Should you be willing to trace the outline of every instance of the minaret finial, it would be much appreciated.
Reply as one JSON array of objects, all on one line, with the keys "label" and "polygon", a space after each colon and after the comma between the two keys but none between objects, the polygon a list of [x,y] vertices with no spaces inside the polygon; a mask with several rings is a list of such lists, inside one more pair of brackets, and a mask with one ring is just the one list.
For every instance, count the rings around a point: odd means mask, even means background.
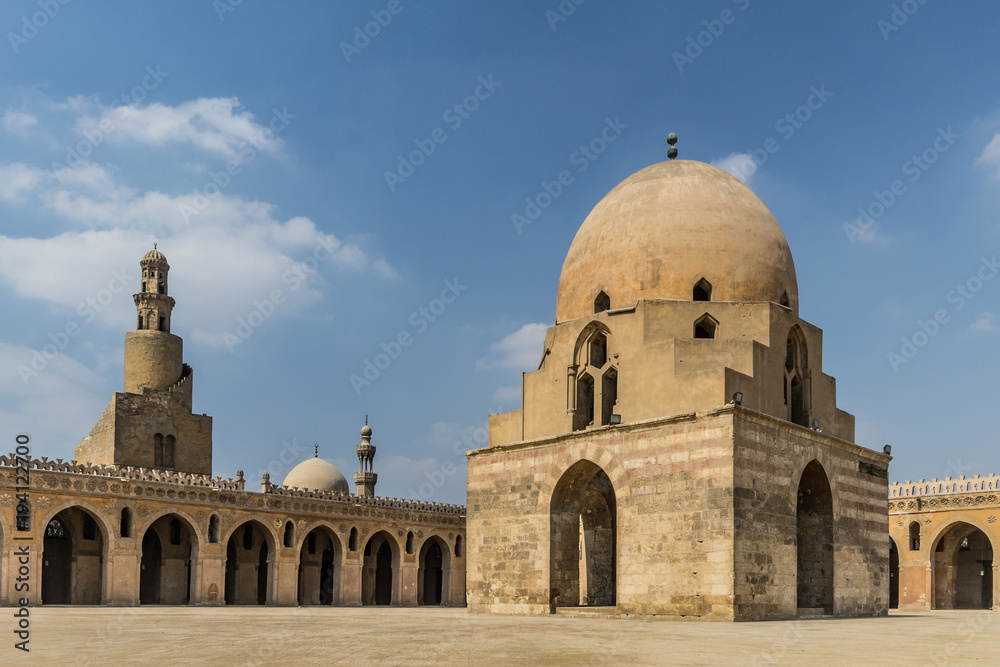
[{"label": "minaret finial", "polygon": [[315,444],[315,457],[318,458],[318,444]]},{"label": "minaret finial", "polygon": [[158,244],[155,241],[154,244],[154,250],[157,249]]},{"label": "minaret finial", "polygon": [[365,421],[365,425],[368,425],[368,416],[366,413]]},{"label": "minaret finial", "polygon": [[678,149],[674,146],[677,142],[678,138],[675,133],[672,132],[668,134],[667,141],[670,147],[668,149],[667,153],[668,159],[672,160],[676,158],[678,154]]}]

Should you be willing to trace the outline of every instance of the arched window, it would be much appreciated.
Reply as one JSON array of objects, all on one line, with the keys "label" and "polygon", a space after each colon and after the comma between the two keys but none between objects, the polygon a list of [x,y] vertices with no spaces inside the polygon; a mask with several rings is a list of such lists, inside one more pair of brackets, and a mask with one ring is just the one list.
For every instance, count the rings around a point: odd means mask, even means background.
[{"label": "arched window", "polygon": [[219,539],[219,520],[217,515],[212,515],[209,520],[208,533],[208,539],[210,543],[217,543]]},{"label": "arched window", "polygon": [[783,292],[780,298],[779,303],[786,308],[790,308],[790,300],[788,296],[787,292]]},{"label": "arched window", "polygon": [[132,520],[131,511],[127,508],[122,508],[120,516],[120,536],[124,538],[132,538]]},{"label": "arched window", "polygon": [[95,540],[97,531],[96,522],[89,514],[84,512],[82,516],[82,523],[81,530],[83,540]]},{"label": "arched window", "polygon": [[175,452],[175,437],[172,435],[167,435],[164,441],[163,450],[163,467],[168,468],[174,468]]},{"label": "arched window", "polygon": [[254,537],[252,524],[248,523],[244,526],[242,543],[243,549],[249,551],[253,549]]},{"label": "arched window", "polygon": [[408,531],[406,539],[406,554],[414,554],[414,535],[412,531]]},{"label": "arched window", "polygon": [[921,542],[920,535],[920,524],[916,521],[912,521],[909,526],[909,549],[912,551],[919,551]]},{"label": "arched window", "polygon": [[593,426],[610,424],[617,405],[618,391],[617,355],[613,353],[610,331],[603,323],[593,322],[585,328],[578,339],[573,365],[568,368],[568,407],[572,417],[572,430],[577,431]]},{"label": "arched window", "polygon": [[172,518],[169,525],[169,539],[171,545],[180,545],[181,541],[181,526],[180,521],[176,518]]},{"label": "arched window", "polygon": [[160,331],[165,331],[165,317],[161,316],[159,316],[158,321],[158,326],[157,330]]},{"label": "arched window", "polygon": [[811,397],[809,385],[810,372],[808,366],[807,350],[804,336],[800,328],[796,325],[790,330],[786,344],[784,399],[788,410],[787,419],[793,423],[808,427],[810,423],[810,411]]},{"label": "arched window", "polygon": [[137,316],[137,329],[142,331],[143,327],[143,320],[142,315],[140,312]]},{"label": "arched window", "polygon": [[289,548],[294,546],[294,526],[291,521],[287,521],[285,525],[283,542],[285,547]]},{"label": "arched window", "polygon": [[356,527],[352,527],[349,537],[349,551],[358,551],[358,543],[359,539],[358,535],[358,531]]},{"label": "arched window", "polygon": [[717,334],[718,326],[718,322],[707,313],[694,322],[694,338],[699,339],[715,339]]},{"label": "arched window", "polygon": [[702,278],[693,288],[692,301],[711,301],[712,286],[706,279]]},{"label": "arched window", "polygon": [[594,310],[595,314],[607,311],[610,309],[610,296],[603,291],[600,291],[596,297],[594,303]]},{"label": "arched window", "polygon": [[462,535],[457,535],[455,543],[455,551],[454,549],[455,557],[463,558],[463,548],[462,541],[463,543]]},{"label": "arched window", "polygon": [[154,436],[154,467],[163,467],[164,454],[163,449],[163,435],[157,432]]}]

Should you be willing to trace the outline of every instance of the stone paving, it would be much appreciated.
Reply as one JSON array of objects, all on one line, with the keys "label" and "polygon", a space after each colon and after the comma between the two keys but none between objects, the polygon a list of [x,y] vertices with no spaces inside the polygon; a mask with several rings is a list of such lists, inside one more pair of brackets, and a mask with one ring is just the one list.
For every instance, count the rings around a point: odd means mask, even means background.
[{"label": "stone paving", "polygon": [[923,613],[892,613],[889,617],[873,619],[826,619],[778,622],[728,623],[628,620],[599,618],[482,616],[469,614],[463,609],[431,608],[231,608],[151,607],[134,608],[48,607],[30,609],[30,654],[15,649],[13,608],[0,610],[1,665],[431,665],[695,665],[718,664],[761,665],[951,665],[1000,665],[1000,614],[987,611],[947,611]]}]

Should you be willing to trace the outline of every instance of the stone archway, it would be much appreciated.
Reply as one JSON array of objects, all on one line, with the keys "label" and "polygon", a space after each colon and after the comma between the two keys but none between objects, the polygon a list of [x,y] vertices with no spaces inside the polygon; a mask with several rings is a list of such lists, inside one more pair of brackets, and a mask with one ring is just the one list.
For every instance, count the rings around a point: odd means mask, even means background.
[{"label": "stone archway", "polygon": [[196,532],[187,520],[175,514],[166,514],[153,521],[143,534],[140,579],[140,604],[186,605],[192,601],[192,581],[195,570],[195,556],[198,551]]},{"label": "stone archway", "polygon": [[272,603],[273,569],[275,546],[272,534],[260,522],[251,519],[237,526],[230,536],[227,543],[225,570],[225,603],[231,605],[263,605]]},{"label": "stone archway", "polygon": [[993,591],[993,572],[994,552],[990,539],[980,528],[962,521],[957,521],[941,532],[932,550],[933,594],[932,609],[990,609],[994,606]]},{"label": "stone archway", "polygon": [[796,519],[797,537],[797,607],[799,615],[832,614],[834,597],[834,524],[832,494],[827,476],[819,461],[813,460],[804,469],[798,486]]},{"label": "stone archway", "polygon": [[422,546],[419,554],[417,579],[418,587],[418,604],[425,605],[448,605],[450,597],[449,577],[450,573],[450,559],[451,553],[446,543],[440,538],[432,535]]},{"label": "stone archway", "polygon": [[615,490],[606,472],[590,460],[581,460],[566,470],[554,488],[550,508],[550,603],[553,608],[561,606],[612,606],[616,604],[616,587],[617,515]]},{"label": "stone archway", "polygon": [[365,545],[362,573],[362,605],[387,605],[398,604],[397,584],[399,579],[399,548],[394,539],[386,531],[379,531],[370,538]]},{"label": "stone archway", "polygon": [[325,526],[318,526],[307,534],[300,548],[298,575],[298,605],[332,605],[340,602],[342,548],[334,532]]},{"label": "stone archway", "polygon": [[42,604],[98,605],[103,603],[103,584],[107,539],[103,525],[88,511],[76,505],[59,511],[46,525],[43,540],[42,569]]},{"label": "stone archway", "polygon": [[889,609],[898,609],[899,605],[900,573],[900,557],[898,548],[894,540],[890,536],[889,541]]}]

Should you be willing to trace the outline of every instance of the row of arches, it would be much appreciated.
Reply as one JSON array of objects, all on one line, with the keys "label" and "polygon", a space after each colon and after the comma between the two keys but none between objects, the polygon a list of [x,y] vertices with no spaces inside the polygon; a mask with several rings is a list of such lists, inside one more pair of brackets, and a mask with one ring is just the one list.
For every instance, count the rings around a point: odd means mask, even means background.
[{"label": "row of arches", "polygon": [[[552,608],[572,606],[615,606],[617,598],[617,499],[611,479],[601,467],[589,460],[581,460],[569,467],[554,487],[550,507],[550,604]],[[796,600],[798,612],[832,614],[834,605],[834,550],[835,546],[833,496],[826,472],[817,460],[813,460],[804,467],[797,489],[796,518]]]},{"label": "row of arches", "polygon": [[[353,526],[345,544],[331,527],[323,524],[310,528],[299,542],[293,522],[285,522],[280,541],[258,520],[249,519],[234,527],[226,541],[222,589],[217,595],[229,605],[273,605],[275,555],[279,545],[298,549],[296,598],[299,605],[334,605],[348,602],[341,594],[346,553],[361,551],[361,603],[367,605],[400,604],[400,564],[404,554],[417,554],[418,604],[441,605],[451,600],[449,575],[453,557],[463,557],[463,536],[456,536],[453,547],[434,533],[418,544],[412,530],[401,540],[384,530],[365,537]],[[109,538],[105,529],[86,508],[75,506],[60,510],[45,525],[41,564],[41,604],[102,605]],[[170,513],[158,517],[142,531],[138,600],[141,605],[185,605],[195,600],[200,535],[187,518]],[[121,537],[133,537],[135,528],[131,509],[121,509],[118,530]],[[209,517],[208,542],[219,542],[218,516]]]},{"label": "row of arches", "polygon": [[[930,590],[926,592],[926,600],[932,609],[992,609],[994,605],[994,548],[989,536],[981,529],[965,521],[957,520],[940,531],[931,543],[921,543],[921,530],[919,522],[911,521],[906,532],[906,550],[902,553],[895,539],[889,538],[889,563],[890,579],[889,608],[900,608],[901,565],[906,558],[906,552],[919,552],[924,547],[928,547],[930,566]],[[921,576],[928,568],[922,561],[918,566]]]}]

